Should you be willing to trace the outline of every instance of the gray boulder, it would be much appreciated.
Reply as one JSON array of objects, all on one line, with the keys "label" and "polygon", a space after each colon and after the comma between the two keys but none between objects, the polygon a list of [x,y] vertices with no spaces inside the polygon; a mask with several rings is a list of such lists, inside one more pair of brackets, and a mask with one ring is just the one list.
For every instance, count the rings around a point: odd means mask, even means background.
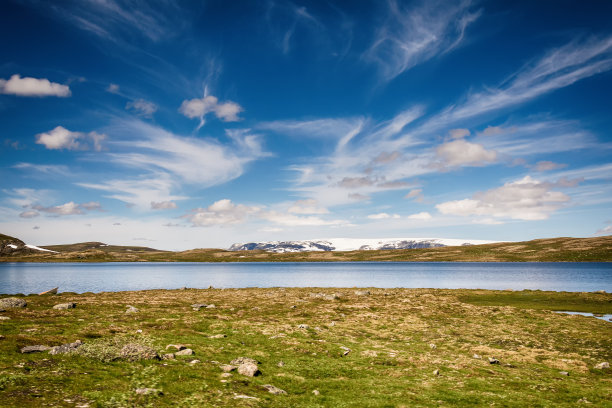
[{"label": "gray boulder", "polygon": [[195,354],[193,350],[188,348],[185,348],[175,353],[176,356],[190,356]]},{"label": "gray boulder", "polygon": [[287,392],[275,386],[268,384],[261,386],[265,389],[270,393],[274,394],[275,395],[285,395],[288,393]]},{"label": "gray boulder", "polygon": [[127,309],[125,313],[138,313],[139,311],[139,309],[133,306],[129,305],[127,305]]},{"label": "gray boulder", "polygon": [[52,347],[49,352],[50,355],[65,354],[70,353],[76,351],[78,347],[80,347],[83,343],[79,340],[75,341],[75,342]]},{"label": "gray boulder", "polygon": [[261,373],[256,364],[250,363],[247,362],[240,365],[239,365],[237,370],[239,374],[250,377],[253,377],[261,374]]},{"label": "gray boulder", "polygon": [[77,304],[73,302],[68,302],[70,303],[66,303],[58,304],[53,306],[53,309],[60,310],[66,310],[76,308],[76,306]]},{"label": "gray boulder", "polygon": [[30,346],[26,346],[20,349],[21,353],[26,354],[38,352],[43,352],[47,351],[51,349],[51,347],[43,345],[34,345]]},{"label": "gray boulder", "polygon": [[605,369],[609,369],[610,368],[610,364],[607,362],[603,362],[598,364],[593,368],[601,370]]},{"label": "gray boulder", "polygon": [[13,308],[24,308],[27,306],[27,302],[23,299],[14,297],[8,297],[10,298],[6,298],[0,299],[0,309]]},{"label": "gray boulder", "polygon": [[250,363],[256,365],[260,363],[256,360],[251,358],[245,357],[239,357],[237,358],[232,360],[230,363],[232,365],[238,366],[245,363]]}]

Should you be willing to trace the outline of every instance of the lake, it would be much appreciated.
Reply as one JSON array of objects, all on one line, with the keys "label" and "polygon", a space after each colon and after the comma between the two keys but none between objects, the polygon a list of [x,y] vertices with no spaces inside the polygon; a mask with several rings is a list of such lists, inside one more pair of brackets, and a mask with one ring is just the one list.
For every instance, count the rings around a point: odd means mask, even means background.
[{"label": "lake", "polygon": [[25,293],[37,293],[58,286],[61,292],[89,292],[140,290],[150,289],[201,288],[286,287],[368,287],[391,288],[450,288],[511,289],[515,290],[532,289],[559,291],[612,291],[612,263],[438,263],[368,262],[348,263],[0,263],[0,293],[6,294]]}]

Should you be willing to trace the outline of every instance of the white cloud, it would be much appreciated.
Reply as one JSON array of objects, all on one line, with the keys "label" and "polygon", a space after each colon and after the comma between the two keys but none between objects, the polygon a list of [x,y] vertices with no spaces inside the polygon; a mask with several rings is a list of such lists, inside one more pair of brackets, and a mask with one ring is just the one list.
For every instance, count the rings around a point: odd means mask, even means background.
[{"label": "white cloud", "polygon": [[205,118],[209,113],[213,113],[219,119],[226,122],[233,122],[241,120],[237,115],[244,110],[239,104],[231,101],[220,103],[217,97],[211,95],[207,96],[206,95],[202,98],[197,98],[189,100],[184,100],[178,111],[190,119],[199,118],[200,122],[198,129],[202,127],[205,123]]},{"label": "white cloud", "polygon": [[27,218],[27,219],[36,217],[40,215],[40,213],[36,211],[32,210],[30,210],[28,211],[20,212],[19,217],[23,218]]},{"label": "white cloud", "polygon": [[412,2],[403,9],[404,3],[391,0],[389,4],[389,19],[381,24],[373,43],[363,56],[366,60],[378,64],[384,81],[389,81],[418,64],[451,50],[460,44],[464,37],[466,28],[480,16],[480,11],[470,12],[471,1],[465,1],[452,3],[440,1],[425,1],[415,8]]},{"label": "white cloud", "polygon": [[333,226],[346,225],[348,222],[341,220],[325,220],[319,217],[313,216],[298,216],[294,214],[284,213],[273,211],[266,211],[259,214],[259,217],[263,219],[279,225],[290,227],[324,226]]},{"label": "white cloud", "polygon": [[552,190],[557,184],[537,181],[528,176],[522,179],[507,183],[500,187],[476,194],[471,198],[445,202],[435,206],[443,214],[466,216],[480,216],[526,220],[539,220],[546,219],[554,212],[570,201],[570,197],[563,193]]},{"label": "white cloud", "polygon": [[422,189],[414,189],[410,191],[403,197],[406,199],[412,199],[417,202],[419,202],[423,201]]},{"label": "white cloud", "polygon": [[442,161],[442,165],[453,166],[460,166],[464,165],[479,166],[495,161],[497,157],[497,153],[494,151],[489,151],[485,149],[483,145],[475,143],[466,142],[463,138],[442,144],[436,148],[436,154]]},{"label": "white cloud", "polygon": [[112,83],[110,83],[108,87],[106,89],[107,92],[115,94],[118,94],[120,90],[120,86],[116,84]]},{"label": "white cloud", "polygon": [[158,109],[157,105],[149,101],[142,99],[136,99],[138,100],[131,101],[126,104],[126,109],[132,110],[136,113],[141,116],[148,117],[152,117],[157,110]]},{"label": "white cloud", "polygon": [[49,207],[45,207],[38,205],[31,207],[38,211],[47,213],[52,214],[57,216],[76,215],[83,214],[83,210],[81,209],[80,205],[76,203],[71,201],[61,205]]},{"label": "white cloud", "polygon": [[556,170],[567,167],[567,165],[565,164],[556,163],[551,161],[539,161],[535,166],[535,170],[540,172],[547,171]]},{"label": "white cloud", "polygon": [[153,202],[152,200],[151,205],[151,209],[158,210],[174,209],[178,207],[177,206],[173,201],[169,201]]},{"label": "white cloud", "polygon": [[100,203],[96,201],[93,201],[89,202],[83,203],[79,205],[80,207],[90,211],[95,210],[102,211],[102,207]]},{"label": "white cloud", "polygon": [[48,132],[41,133],[36,135],[36,143],[44,145],[47,149],[54,150],[87,150],[91,148],[97,151],[102,151],[102,141],[106,140],[106,135],[95,132],[83,133],[85,132],[73,132],[61,126],[57,126],[57,127]]},{"label": "white cloud", "polygon": [[383,213],[372,214],[367,216],[367,218],[372,219],[378,220],[381,219],[387,219],[391,218],[394,219],[398,219],[401,217],[397,214],[390,214],[382,212]]},{"label": "white cloud", "polygon": [[468,136],[472,133],[467,129],[463,128],[456,128],[458,129],[453,129],[449,130],[449,136],[453,139],[460,139]]},{"label": "white cloud", "polygon": [[612,234],[612,225],[608,225],[604,227],[596,231],[597,232],[593,235],[607,235]]},{"label": "white cloud", "polygon": [[299,214],[326,214],[330,212],[325,208],[320,206],[316,200],[312,199],[306,199],[304,200],[299,200],[292,204],[287,211],[288,213]]},{"label": "white cloud", "polygon": [[222,199],[205,208],[198,208],[193,210],[188,214],[183,217],[188,220],[195,226],[205,227],[216,226],[230,225],[243,223],[249,216],[260,211],[260,207],[241,205],[243,204],[234,204],[230,199]]},{"label": "white cloud", "polygon": [[422,212],[414,214],[408,216],[407,218],[415,220],[428,220],[432,219],[432,217],[430,213],[426,212]]},{"label": "white cloud", "polygon": [[5,94],[9,94],[28,97],[44,97],[48,96],[67,97],[71,95],[71,92],[69,86],[51,82],[47,79],[43,78],[41,79],[29,77],[25,77],[21,78],[19,74],[14,74],[8,80],[0,79],[0,93]]}]

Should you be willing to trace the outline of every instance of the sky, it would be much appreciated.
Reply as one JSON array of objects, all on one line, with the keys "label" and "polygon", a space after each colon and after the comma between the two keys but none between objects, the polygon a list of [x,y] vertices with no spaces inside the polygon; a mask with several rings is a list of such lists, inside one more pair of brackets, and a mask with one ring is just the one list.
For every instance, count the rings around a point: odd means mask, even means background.
[{"label": "sky", "polygon": [[368,238],[430,237],[514,241],[563,236],[584,237],[612,235],[612,1],[541,1],[257,1],[9,0],[0,3],[0,231],[39,246],[90,241],[173,250],[210,247],[225,248],[236,242],[318,239],[335,237]]}]

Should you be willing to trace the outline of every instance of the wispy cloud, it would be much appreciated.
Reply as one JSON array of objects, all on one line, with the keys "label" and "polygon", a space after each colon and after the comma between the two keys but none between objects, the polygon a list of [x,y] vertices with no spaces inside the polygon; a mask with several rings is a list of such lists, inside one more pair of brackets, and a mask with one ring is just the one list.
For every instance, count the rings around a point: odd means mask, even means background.
[{"label": "wispy cloud", "polygon": [[388,17],[377,32],[372,44],[363,56],[364,60],[378,64],[383,81],[389,81],[413,67],[438,55],[443,54],[457,47],[464,38],[467,27],[477,20],[481,13],[480,9],[474,12],[471,1],[452,2],[438,1],[423,1],[416,5],[412,4],[408,5],[392,0],[388,0]]},{"label": "wispy cloud", "polygon": [[151,118],[156,111],[158,110],[158,106],[152,102],[142,99],[138,99],[133,101],[129,101],[126,105],[126,109],[130,110],[141,116],[147,117]]}]

